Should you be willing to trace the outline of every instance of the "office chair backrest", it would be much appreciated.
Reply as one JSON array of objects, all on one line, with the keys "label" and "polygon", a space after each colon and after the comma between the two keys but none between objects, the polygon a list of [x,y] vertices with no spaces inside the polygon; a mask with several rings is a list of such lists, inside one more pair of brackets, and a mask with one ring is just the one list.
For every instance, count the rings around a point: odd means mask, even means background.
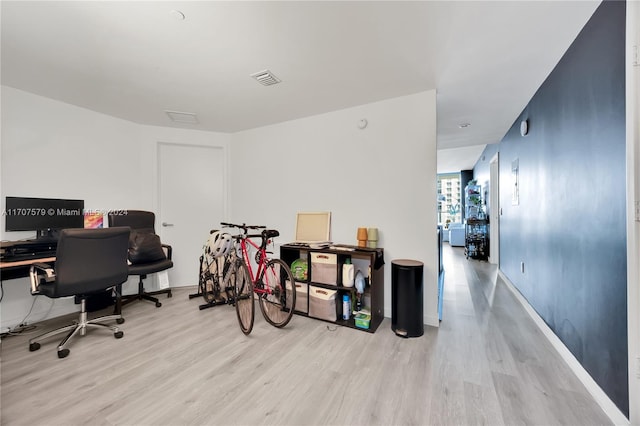
[{"label": "office chair backrest", "polygon": [[134,230],[145,232],[155,233],[155,215],[153,212],[136,210],[127,210],[126,214],[118,212],[119,213],[109,213],[108,218],[109,227],[127,226]]},{"label": "office chair backrest", "polygon": [[127,281],[128,275],[128,268],[127,259],[130,229],[126,227],[115,227],[102,229],[66,229],[61,231],[57,247],[56,260],[56,293],[58,297],[82,294],[86,294],[103,290]]}]

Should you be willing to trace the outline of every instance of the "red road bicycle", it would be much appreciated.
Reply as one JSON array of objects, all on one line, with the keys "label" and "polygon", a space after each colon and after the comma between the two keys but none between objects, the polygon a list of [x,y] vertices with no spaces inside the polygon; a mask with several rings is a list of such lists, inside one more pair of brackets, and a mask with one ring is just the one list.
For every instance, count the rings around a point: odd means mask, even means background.
[{"label": "red road bicycle", "polygon": [[[229,266],[224,277],[224,288],[232,287],[234,291],[234,298],[237,315],[240,327],[243,333],[248,335],[252,331],[255,315],[254,298],[258,299],[260,308],[266,321],[276,327],[283,327],[289,323],[294,312],[296,294],[295,290],[287,292],[286,287],[287,280],[293,286],[294,281],[293,276],[287,264],[280,259],[271,259],[267,250],[267,246],[273,238],[279,236],[279,231],[260,226],[241,224],[236,224],[221,222],[221,226],[239,228],[242,232],[231,237],[235,240],[234,248],[229,254]],[[255,273],[251,260],[250,253],[255,248]],[[262,229],[261,234],[248,234],[249,230],[257,230]],[[255,243],[251,238],[261,238],[260,244]]]}]

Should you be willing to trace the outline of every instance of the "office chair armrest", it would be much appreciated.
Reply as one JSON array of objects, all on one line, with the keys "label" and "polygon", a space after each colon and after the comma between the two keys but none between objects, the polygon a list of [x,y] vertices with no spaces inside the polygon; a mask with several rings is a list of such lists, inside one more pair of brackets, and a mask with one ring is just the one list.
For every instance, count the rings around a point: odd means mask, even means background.
[{"label": "office chair armrest", "polygon": [[45,263],[36,263],[31,266],[32,271],[33,270],[38,269],[43,272],[46,276],[45,278],[47,281],[51,281],[55,280],[55,272],[54,268],[50,265]]},{"label": "office chair armrest", "polygon": [[39,294],[39,286],[44,283],[55,281],[55,272],[53,268],[49,265],[44,263],[38,263],[31,265],[30,269],[31,293],[34,294]]},{"label": "office chair armrest", "polygon": [[162,248],[165,250],[167,258],[170,260],[172,259],[172,248],[170,245],[166,244],[162,244]]}]

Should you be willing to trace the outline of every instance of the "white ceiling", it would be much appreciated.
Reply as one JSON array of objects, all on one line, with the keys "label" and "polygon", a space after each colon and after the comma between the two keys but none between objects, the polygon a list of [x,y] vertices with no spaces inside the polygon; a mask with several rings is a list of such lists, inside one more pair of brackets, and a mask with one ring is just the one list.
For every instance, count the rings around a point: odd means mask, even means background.
[{"label": "white ceiling", "polygon": [[[2,84],[142,124],[183,127],[222,132],[234,132],[436,88],[437,94],[438,147],[462,161],[457,169],[471,169],[485,144],[498,143],[597,7],[600,1],[407,1],[317,1],[251,2],[177,1],[1,1],[1,74]],[[248,75],[269,68],[283,83],[265,88]],[[199,124],[173,124],[164,110],[197,113]],[[176,19],[173,9],[183,12],[185,20]],[[460,123],[471,123],[470,127],[460,128]],[[454,149],[471,146],[475,149]]]},{"label": "white ceiling", "polygon": [[437,173],[447,173],[458,172],[462,170],[472,170],[476,162],[480,157],[486,145],[472,145],[470,146],[458,147],[438,150],[437,167]]}]

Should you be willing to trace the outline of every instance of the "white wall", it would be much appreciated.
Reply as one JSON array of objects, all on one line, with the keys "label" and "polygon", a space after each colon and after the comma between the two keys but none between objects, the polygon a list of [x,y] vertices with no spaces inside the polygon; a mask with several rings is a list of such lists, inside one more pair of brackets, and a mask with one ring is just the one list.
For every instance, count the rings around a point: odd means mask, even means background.
[{"label": "white wall", "polygon": [[[385,248],[385,315],[390,316],[391,259],[412,258],[425,262],[425,323],[437,326],[436,217],[435,201],[436,149],[435,92],[426,92],[239,133],[233,135],[140,125],[3,86],[2,94],[1,204],[7,195],[76,198],[84,199],[86,209],[157,209],[157,142],[226,146],[232,141],[231,157],[230,220],[264,223],[282,230],[281,242],[292,241],[296,211],[329,210],[333,212],[333,239],[337,242],[354,243],[357,226],[379,227],[381,246]],[[29,295],[28,279],[3,281],[4,297],[0,306],[1,331],[19,324],[28,313],[28,323],[76,311],[78,307],[70,300],[53,300]],[[29,233],[2,233],[2,239],[14,240],[34,236]],[[253,175],[264,164],[268,164],[269,175],[257,177]],[[370,122],[366,129],[360,130],[355,126],[362,117]],[[278,190],[260,195],[254,189],[261,186]],[[133,277],[124,291],[129,292],[136,288]]]},{"label": "white wall", "polygon": [[[2,195],[55,197],[64,198],[84,198],[86,208],[107,208],[116,205],[138,204],[140,190],[139,183],[130,179],[131,173],[135,175],[140,166],[140,156],[138,150],[139,126],[129,122],[4,86],[2,92]],[[2,234],[7,238],[14,238],[17,234]],[[118,168],[114,170],[114,164],[119,164]]]},{"label": "white wall", "polygon": [[[255,224],[263,224],[280,230],[279,244],[294,240],[295,216],[297,211],[332,211],[332,240],[337,243],[355,244],[357,227],[378,227],[380,235],[379,245],[385,249],[385,316],[391,317],[391,263],[392,259],[407,258],[424,261],[424,320],[426,324],[438,326],[437,304],[436,193],[436,91],[430,91],[232,134],[230,153],[232,166],[230,190],[231,220]],[[368,119],[368,126],[361,131],[356,125],[361,118]]]},{"label": "white wall", "polygon": [[[85,199],[85,209],[107,210],[112,209],[143,209],[155,211],[157,207],[157,142],[168,142],[190,144],[208,144],[227,147],[230,136],[226,134],[140,125],[8,87],[2,85],[1,100],[1,178],[0,198],[2,209],[7,195],[59,198],[72,198]],[[42,296],[35,298],[29,294],[28,278],[3,281],[4,296],[0,305],[1,331],[19,324],[36,301],[28,319],[29,323],[76,311],[78,306],[68,299],[52,300]],[[34,237],[34,232],[4,232],[4,217],[0,222],[2,240],[12,240]],[[137,281],[134,276],[125,287],[125,293],[135,291]],[[150,289],[157,285],[150,276],[144,285]]]},{"label": "white wall", "polygon": [[[84,199],[86,209],[108,209],[139,204],[141,189],[137,179],[141,161],[138,148],[139,126],[129,122],[3,86],[2,91],[2,141],[1,145],[2,183],[0,194],[2,209],[7,195],[40,197]],[[20,323],[35,302],[27,322],[32,322],[68,313],[78,309],[71,298],[52,300],[42,296],[35,298],[30,295],[28,278],[3,281],[4,296],[0,308],[0,315],[3,331]],[[34,232],[4,232],[4,216],[0,224],[3,241],[34,237]]]}]

